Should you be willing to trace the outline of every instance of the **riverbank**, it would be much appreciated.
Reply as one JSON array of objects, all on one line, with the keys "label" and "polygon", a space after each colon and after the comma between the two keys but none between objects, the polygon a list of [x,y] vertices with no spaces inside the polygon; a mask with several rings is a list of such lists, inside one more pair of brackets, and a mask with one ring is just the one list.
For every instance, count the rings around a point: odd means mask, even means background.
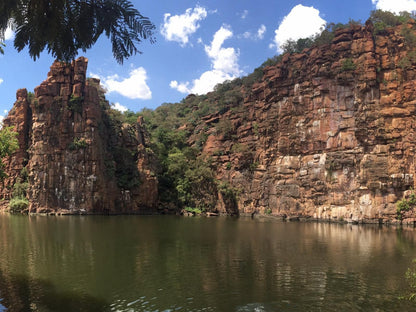
[{"label": "riverbank", "polygon": [[[313,222],[324,223],[347,224],[371,224],[400,226],[402,225],[416,227],[416,218],[405,218],[402,220],[397,219],[396,215],[386,216],[379,218],[372,218],[352,219],[331,217],[323,218],[319,218],[312,216],[295,214],[291,215],[285,214],[263,213],[253,212],[255,213],[241,213],[238,215],[234,215],[230,217],[241,217],[257,219],[266,219],[284,222]],[[198,213],[191,211],[182,210],[177,212],[164,210],[155,211],[151,210],[147,211],[143,210],[139,212],[111,213],[113,212],[104,213],[102,212],[96,213],[82,209],[76,210],[60,209],[56,210],[46,209],[46,208],[34,213],[26,211],[18,212],[11,212],[9,208],[7,200],[3,200],[0,204],[0,213],[20,214],[44,216],[73,216],[80,215],[84,216],[93,215],[106,215],[110,216],[121,215],[176,215],[186,217],[194,217],[198,216],[205,217],[219,217],[230,216],[226,214],[211,212],[202,212]]]}]

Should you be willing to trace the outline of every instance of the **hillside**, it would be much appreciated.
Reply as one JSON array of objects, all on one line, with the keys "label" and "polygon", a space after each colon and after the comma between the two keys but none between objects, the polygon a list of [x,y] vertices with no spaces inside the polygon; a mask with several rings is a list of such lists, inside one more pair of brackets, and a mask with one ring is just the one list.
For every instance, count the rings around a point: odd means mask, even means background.
[{"label": "hillside", "polygon": [[346,220],[354,222],[387,222],[403,219],[413,223],[412,199],[403,200],[410,203],[403,211],[397,211],[397,204],[403,197],[412,198],[414,182],[415,66],[415,21],[410,19],[404,23],[391,27],[381,27],[379,23],[354,24],[336,29],[330,43],[305,49],[300,53],[287,53],[273,65],[263,67],[249,77],[218,85],[214,92],[201,96],[190,95],[181,103],[164,105],[152,112],[142,111],[149,130],[153,134],[154,148],[164,166],[159,180],[162,194],[168,194],[166,202],[172,203],[172,198],[176,198],[176,205],[195,207],[231,214],[248,214],[257,213],[277,215],[286,218],[309,218],[329,220]]}]

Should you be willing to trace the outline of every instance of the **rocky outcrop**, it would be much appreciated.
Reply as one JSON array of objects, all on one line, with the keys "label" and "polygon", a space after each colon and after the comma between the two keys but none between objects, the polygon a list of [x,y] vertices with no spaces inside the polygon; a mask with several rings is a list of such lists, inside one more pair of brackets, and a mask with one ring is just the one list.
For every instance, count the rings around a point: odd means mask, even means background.
[{"label": "rocky outcrop", "polygon": [[[305,217],[326,220],[345,220],[361,222],[388,222],[396,219],[396,202],[415,188],[415,159],[416,67],[415,48],[408,45],[402,28],[407,27],[414,33],[415,24],[411,23],[387,30],[381,35],[374,35],[371,23],[338,30],[331,44],[305,50],[299,54],[287,54],[277,65],[265,68],[263,80],[246,91],[242,109],[209,116],[196,128],[195,133],[208,129],[204,152],[213,158],[217,166],[217,177],[239,190],[238,205],[240,213],[269,213],[286,217]],[[233,133],[232,138],[217,132],[214,126],[229,120]],[[414,212],[408,212],[404,218],[413,223]]]},{"label": "rocky outcrop", "polygon": [[148,140],[141,121],[132,126],[122,123],[110,114],[109,106],[102,93],[97,79],[86,79],[87,59],[80,58],[70,64],[56,62],[52,65],[46,81],[36,88],[34,94],[27,95],[26,90],[18,90],[17,101],[4,122],[5,126],[13,125],[18,133],[19,149],[13,156],[5,159],[6,171],[9,176],[5,181],[2,190],[3,197],[8,199],[13,185],[19,177],[23,168],[27,172],[29,185],[27,195],[30,203],[28,212],[88,213],[148,213],[156,210],[158,197],[157,188],[157,180],[154,174],[155,161],[147,148]]}]

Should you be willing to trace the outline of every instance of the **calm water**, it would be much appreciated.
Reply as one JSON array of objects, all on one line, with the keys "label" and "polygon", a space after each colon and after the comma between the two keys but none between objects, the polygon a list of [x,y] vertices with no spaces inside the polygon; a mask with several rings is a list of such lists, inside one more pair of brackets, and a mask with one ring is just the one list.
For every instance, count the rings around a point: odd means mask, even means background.
[{"label": "calm water", "polygon": [[416,256],[415,230],[314,223],[285,223],[261,220],[222,218],[190,218],[127,216],[105,217],[38,217],[0,215],[0,311],[338,311],[416,311],[416,305],[396,298],[406,293],[405,271]]}]

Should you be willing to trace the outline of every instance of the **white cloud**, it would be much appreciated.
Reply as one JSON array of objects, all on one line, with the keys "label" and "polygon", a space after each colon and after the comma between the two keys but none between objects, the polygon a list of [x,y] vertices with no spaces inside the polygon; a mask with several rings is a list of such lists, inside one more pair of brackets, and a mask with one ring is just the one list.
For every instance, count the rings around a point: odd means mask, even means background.
[{"label": "white cloud", "polygon": [[238,15],[242,18],[240,19],[245,19],[248,15],[249,11],[248,10],[244,10],[243,12]]},{"label": "white cloud", "polygon": [[241,70],[239,68],[238,61],[239,53],[233,48],[224,48],[223,45],[224,41],[232,37],[233,33],[228,26],[222,26],[214,35],[213,39],[210,45],[205,45],[205,52],[210,59],[212,69],[203,73],[198,79],[193,80],[192,85],[188,82],[179,83],[175,80],[170,82],[170,87],[175,89],[182,93],[189,93],[204,94],[213,90],[214,86],[219,83],[236,78],[241,74]]},{"label": "white cloud", "polygon": [[128,110],[128,108],[122,105],[118,102],[114,103],[112,103],[111,108],[118,110],[122,112],[124,112]]},{"label": "white cloud", "polygon": [[258,30],[257,31],[257,38],[259,39],[263,39],[264,37],[264,35],[266,31],[266,26],[262,24]]},{"label": "white cloud", "polygon": [[13,40],[15,35],[15,34],[11,27],[9,27],[11,26],[7,27],[5,32],[4,34],[5,38],[3,39],[8,40]]},{"label": "white cloud", "polygon": [[161,28],[161,34],[169,41],[174,41],[179,43],[184,47],[189,41],[189,36],[196,32],[200,26],[198,22],[206,18],[207,14],[206,9],[197,5],[194,9],[188,8],[183,15],[172,15],[169,13],[164,14],[164,23]]},{"label": "white cloud", "polygon": [[269,46],[272,48],[276,48],[277,52],[282,52],[281,47],[286,41],[290,39],[295,40],[302,38],[306,38],[311,36],[317,33],[321,30],[322,26],[326,24],[326,21],[319,16],[320,11],[312,7],[308,7],[298,4],[300,5],[295,6],[287,16],[285,16],[283,20],[279,26],[275,31],[275,37],[273,43]]},{"label": "white cloud", "polygon": [[262,24],[259,28],[255,34],[252,33],[248,31],[243,33],[243,34],[238,36],[238,37],[247,39],[258,40],[262,40],[264,37],[265,32],[266,34],[266,26]]},{"label": "white cloud", "polygon": [[118,75],[109,76],[105,77],[100,77],[96,75],[92,74],[92,77],[96,77],[100,78],[102,84],[108,93],[115,92],[120,94],[128,98],[133,99],[151,99],[152,95],[151,91],[146,82],[147,78],[147,74],[145,69],[142,67],[141,67],[131,70],[130,75],[128,78],[121,79]]},{"label": "white cloud", "polygon": [[375,5],[377,10],[378,9],[393,12],[397,14],[398,13],[405,11],[412,12],[412,11],[416,11],[416,1],[414,0],[372,0],[373,5]]},{"label": "white cloud", "polygon": [[4,80],[1,78],[0,79],[0,84],[2,84]]},{"label": "white cloud", "polygon": [[176,89],[180,92],[183,93],[189,93],[190,91],[189,87],[188,89],[189,83],[189,82],[182,83],[178,83],[175,79],[174,81],[171,81],[169,85],[170,85],[171,88]]}]

